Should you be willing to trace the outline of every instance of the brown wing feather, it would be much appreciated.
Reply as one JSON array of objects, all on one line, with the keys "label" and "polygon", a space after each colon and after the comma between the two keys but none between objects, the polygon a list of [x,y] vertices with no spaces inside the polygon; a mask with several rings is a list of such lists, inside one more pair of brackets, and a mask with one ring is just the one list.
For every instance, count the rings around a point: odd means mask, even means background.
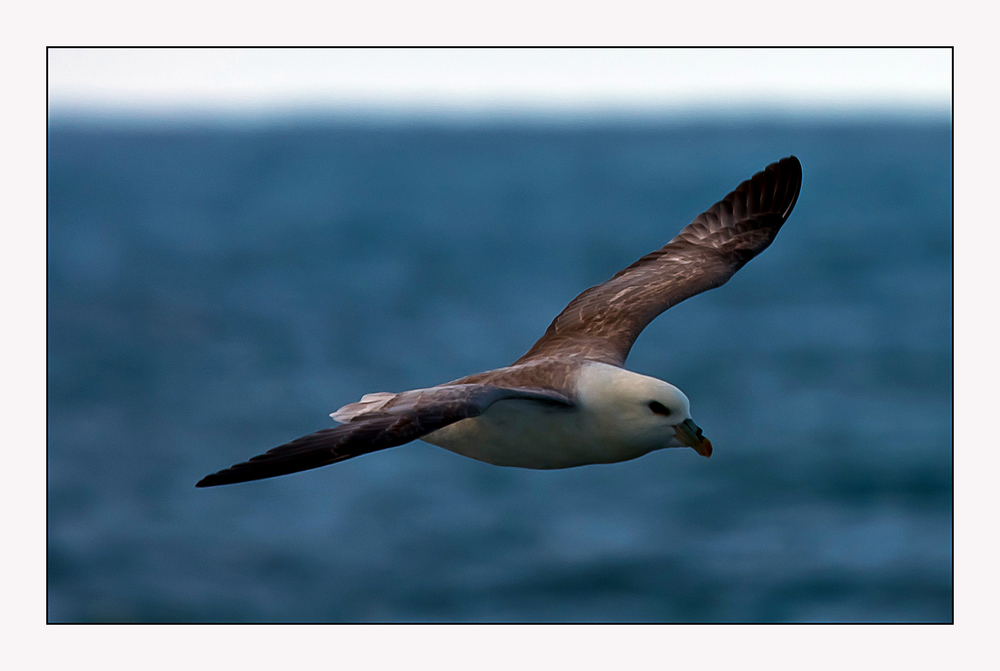
[{"label": "brown wing feather", "polygon": [[694,295],[722,285],[747,262],[769,246],[794,207],[801,186],[802,172],[798,158],[790,156],[766,167],[698,217],[662,248],[644,256],[605,282],[581,293],[555,318],[544,334],[516,364],[540,357],[574,355],[621,366],[640,332],[657,316],[670,307]]},{"label": "brown wing feather", "polygon": [[268,478],[320,467],[376,451],[405,444],[460,420],[477,416],[496,401],[517,398],[569,405],[572,401],[557,392],[538,389],[511,389],[482,384],[460,384],[402,393],[411,395],[409,400],[385,411],[368,413],[346,424],[314,432],[228,468],[207,476],[197,483],[195,487],[209,487]]}]

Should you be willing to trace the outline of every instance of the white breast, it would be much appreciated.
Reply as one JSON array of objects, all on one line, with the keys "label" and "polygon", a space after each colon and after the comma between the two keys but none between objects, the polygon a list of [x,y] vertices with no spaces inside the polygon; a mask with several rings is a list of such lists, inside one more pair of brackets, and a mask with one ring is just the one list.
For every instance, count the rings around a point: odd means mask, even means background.
[{"label": "white breast", "polygon": [[540,469],[566,468],[590,464],[618,462],[639,457],[659,446],[648,439],[634,419],[631,398],[634,394],[622,393],[651,378],[603,364],[591,363],[582,367],[576,381],[576,407],[568,408],[523,400],[506,400],[495,403],[480,417],[464,420],[422,437],[425,441],[465,456],[496,465]]}]

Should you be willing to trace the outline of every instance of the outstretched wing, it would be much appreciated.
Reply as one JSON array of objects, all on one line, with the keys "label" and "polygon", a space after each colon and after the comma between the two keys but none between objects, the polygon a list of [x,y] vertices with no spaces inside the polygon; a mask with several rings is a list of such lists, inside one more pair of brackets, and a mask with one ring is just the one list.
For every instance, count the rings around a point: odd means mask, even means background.
[{"label": "outstretched wing", "polygon": [[372,452],[404,444],[460,420],[477,416],[497,401],[514,398],[569,405],[572,401],[557,392],[538,389],[512,389],[480,384],[458,384],[399,393],[400,402],[382,411],[368,412],[347,423],[307,435],[204,478],[197,483],[195,487],[209,487],[268,478],[320,467]]},{"label": "outstretched wing", "polygon": [[766,167],[698,217],[665,246],[643,257],[608,280],[581,293],[552,322],[545,333],[517,363],[538,357],[576,353],[591,359],[621,366],[640,332],[657,316],[670,307],[696,294],[722,285],[747,262],[769,246],[794,207],[801,187],[802,173],[798,158],[790,156]]}]

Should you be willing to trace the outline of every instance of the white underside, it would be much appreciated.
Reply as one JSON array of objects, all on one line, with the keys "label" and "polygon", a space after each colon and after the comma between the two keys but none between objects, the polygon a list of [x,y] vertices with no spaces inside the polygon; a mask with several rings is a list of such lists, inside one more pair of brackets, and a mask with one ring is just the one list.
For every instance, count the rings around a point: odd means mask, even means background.
[{"label": "white underside", "polygon": [[422,440],[467,457],[495,465],[539,469],[567,468],[596,463],[609,463],[633,459],[648,453],[652,449],[620,444],[598,438],[599,434],[592,429],[594,422],[586,413],[575,409],[550,408],[530,401],[511,400],[496,403],[480,417],[463,420],[425,436]]},{"label": "white underside", "polygon": [[568,408],[523,400],[504,400],[493,404],[481,416],[460,421],[423,437],[424,441],[465,456],[495,465],[540,469],[567,468],[590,464],[618,462],[637,458],[657,449],[682,445],[673,437],[673,430],[660,423],[652,422],[644,402],[646,385],[667,385],[660,381],[605,364],[588,364],[582,368],[577,380],[577,407]]}]

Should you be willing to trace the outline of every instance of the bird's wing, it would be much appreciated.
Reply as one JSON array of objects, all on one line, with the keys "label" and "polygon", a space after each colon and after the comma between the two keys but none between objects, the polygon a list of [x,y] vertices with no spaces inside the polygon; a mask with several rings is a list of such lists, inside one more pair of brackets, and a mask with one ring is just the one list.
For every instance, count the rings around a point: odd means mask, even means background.
[{"label": "bird's wing", "polygon": [[404,392],[397,395],[397,401],[383,406],[380,410],[361,414],[347,423],[312,433],[205,477],[195,487],[208,487],[263,479],[319,467],[376,451],[404,444],[460,420],[477,416],[497,401],[508,399],[529,399],[551,404],[572,405],[570,399],[557,392],[543,389],[505,388],[482,384],[458,384]]},{"label": "bird's wing", "polygon": [[657,316],[670,307],[696,294],[722,285],[736,272],[771,243],[794,207],[800,190],[802,177],[801,165],[796,157],[790,156],[766,167],[698,217],[663,247],[642,257],[607,281],[582,292],[555,318],[544,334],[517,363],[540,357],[574,354],[616,365],[622,365],[640,332]]}]

